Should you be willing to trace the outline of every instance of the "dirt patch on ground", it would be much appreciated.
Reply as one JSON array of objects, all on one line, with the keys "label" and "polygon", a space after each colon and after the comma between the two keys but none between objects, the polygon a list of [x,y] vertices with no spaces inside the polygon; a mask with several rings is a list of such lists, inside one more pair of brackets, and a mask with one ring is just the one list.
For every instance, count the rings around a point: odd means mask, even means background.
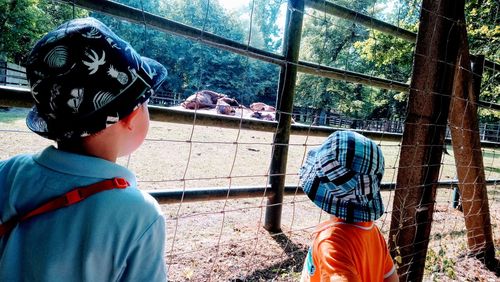
[{"label": "dirt patch on ground", "polygon": [[[304,257],[310,242],[310,233],[313,227],[327,217],[299,191],[296,196],[286,196],[282,208],[282,234],[272,236],[263,228],[267,199],[262,197],[250,199],[230,200],[162,205],[167,221],[166,257],[171,281],[295,281],[299,279]],[[161,189],[207,187],[266,186],[272,148],[272,134],[268,133],[156,122],[152,122],[148,138],[141,148],[130,157],[119,159],[119,163],[135,171],[143,189]],[[463,214],[452,207],[453,198],[451,188],[438,190],[426,270],[426,281],[498,281],[499,277],[476,259],[467,257],[467,245]],[[37,152],[52,143],[28,131],[22,118],[26,110],[0,113],[0,160],[16,154]],[[302,163],[308,149],[321,143],[324,138],[301,136],[291,136],[287,169],[287,185],[298,185],[297,172]],[[500,186],[490,187],[489,194],[491,219],[497,250],[497,257],[500,257]],[[400,144],[385,142],[380,142],[386,158],[386,172],[383,182],[395,182]],[[386,236],[389,232],[393,192],[382,192],[387,212],[377,223]],[[455,178],[453,157],[445,154],[440,181]],[[500,151],[484,151],[485,166],[500,168]],[[486,173],[488,178],[500,178],[500,173],[494,169]]]}]

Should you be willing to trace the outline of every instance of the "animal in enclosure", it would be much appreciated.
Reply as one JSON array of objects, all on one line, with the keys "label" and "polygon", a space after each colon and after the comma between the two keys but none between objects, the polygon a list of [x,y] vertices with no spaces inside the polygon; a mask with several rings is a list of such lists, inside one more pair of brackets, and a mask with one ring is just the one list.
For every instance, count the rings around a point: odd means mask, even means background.
[{"label": "animal in enclosure", "polygon": [[233,106],[232,107],[229,103],[228,104],[224,98],[222,98],[217,101],[216,108],[217,113],[227,115],[235,115],[235,110]]},{"label": "animal in enclosure", "polygon": [[266,112],[274,112],[276,111],[275,107],[267,105],[267,104],[260,102],[255,102],[257,103],[253,103],[250,105],[250,109],[255,112],[265,111]]},{"label": "animal in enclosure", "polygon": [[221,98],[226,97],[226,95],[218,93],[213,91],[207,90],[202,90],[188,97],[181,105],[182,106],[187,109],[192,109],[211,108],[215,108],[218,99]]},{"label": "animal in enclosure", "polygon": [[219,99],[223,99],[227,103],[231,105],[234,104],[238,105],[238,103],[233,99],[227,97],[227,95],[208,90],[201,90],[190,96],[181,104],[184,108],[189,109],[197,109],[208,108],[210,109],[215,108]]},{"label": "animal in enclosure", "polygon": [[231,98],[227,97],[223,97],[223,98],[218,99],[218,101],[222,101],[229,105],[229,106],[234,107],[244,107],[238,103],[236,99]]},{"label": "animal in enclosure", "polygon": [[276,120],[275,114],[276,110],[275,107],[266,104],[261,102],[257,102],[250,104],[250,108],[253,112],[250,117],[256,118],[261,120],[274,121]]},{"label": "animal in enclosure", "polygon": [[183,107],[187,109],[216,109],[217,113],[221,114],[230,115],[235,115],[235,108],[241,108],[242,106],[238,103],[236,99],[231,98],[227,97],[227,95],[208,90],[202,90],[188,97],[181,105]]},{"label": "animal in enclosure", "polygon": [[261,120],[274,121],[276,120],[275,116],[275,112],[273,112],[263,113],[259,111],[256,111],[252,113],[251,117],[256,118]]}]

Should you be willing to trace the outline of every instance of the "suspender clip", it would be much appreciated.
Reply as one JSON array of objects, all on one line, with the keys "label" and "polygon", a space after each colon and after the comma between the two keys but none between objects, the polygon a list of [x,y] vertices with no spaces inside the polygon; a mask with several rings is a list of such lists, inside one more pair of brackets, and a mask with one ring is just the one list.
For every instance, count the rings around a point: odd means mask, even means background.
[{"label": "suspender clip", "polygon": [[128,187],[130,185],[126,179],[122,178],[113,178],[113,182],[114,182],[116,188],[122,189]]},{"label": "suspender clip", "polygon": [[68,206],[81,201],[83,200],[83,198],[80,193],[78,189],[70,191],[66,194],[65,195],[65,206]]}]

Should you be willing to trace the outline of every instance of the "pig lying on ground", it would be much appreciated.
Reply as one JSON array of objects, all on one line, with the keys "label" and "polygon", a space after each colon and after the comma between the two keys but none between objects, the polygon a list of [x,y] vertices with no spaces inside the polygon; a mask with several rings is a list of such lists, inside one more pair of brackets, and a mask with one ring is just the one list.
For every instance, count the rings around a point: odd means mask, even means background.
[{"label": "pig lying on ground", "polygon": [[267,105],[267,104],[261,102],[258,102],[250,104],[250,108],[253,112],[251,116],[251,117],[256,118],[261,120],[276,121],[276,116],[275,118],[276,111],[275,107]]},{"label": "pig lying on ground", "polygon": [[[240,108],[248,110],[234,99],[230,98],[223,94],[208,90],[201,90],[190,96],[180,105],[187,109],[201,109],[206,108],[211,109],[215,109],[217,113],[221,114],[234,116],[236,113],[236,108]],[[248,116],[262,120],[275,121],[276,119],[276,108],[261,102],[257,102],[250,105],[251,115],[245,114],[247,118]]]},{"label": "pig lying on ground", "polygon": [[257,103],[253,103],[250,105],[250,109],[255,112],[263,111],[268,112],[274,112],[276,111],[275,107],[267,105],[267,104],[260,102],[255,102]]},{"label": "pig lying on ground", "polygon": [[211,108],[215,108],[218,99],[226,97],[226,95],[215,92],[208,90],[202,90],[188,97],[181,105],[182,106],[187,109],[192,109]]},{"label": "pig lying on ground", "polygon": [[252,113],[251,117],[256,118],[261,120],[274,121],[276,120],[275,116],[275,112],[271,112],[264,114],[262,112],[256,111]]},{"label": "pig lying on ground", "polygon": [[208,90],[202,90],[190,96],[181,104],[184,108],[189,109],[198,109],[207,108],[211,109],[216,108],[217,112],[221,114],[234,115],[235,111],[233,107],[241,107],[238,102],[234,99],[230,98],[223,94]]},{"label": "pig lying on ground", "polygon": [[[230,115],[235,115],[235,110],[233,106],[232,107],[229,103],[228,104],[224,98],[222,98],[217,101],[216,108],[217,113],[221,114]],[[228,97],[227,99],[229,99]]]},{"label": "pig lying on ground", "polygon": [[[276,121],[276,111],[275,107],[267,105],[267,104],[260,102],[255,102],[257,103],[253,103],[250,105],[250,109],[254,112],[251,114],[251,117],[256,118],[262,120],[272,121]],[[292,124],[296,122],[294,120],[292,117],[291,122]]]}]

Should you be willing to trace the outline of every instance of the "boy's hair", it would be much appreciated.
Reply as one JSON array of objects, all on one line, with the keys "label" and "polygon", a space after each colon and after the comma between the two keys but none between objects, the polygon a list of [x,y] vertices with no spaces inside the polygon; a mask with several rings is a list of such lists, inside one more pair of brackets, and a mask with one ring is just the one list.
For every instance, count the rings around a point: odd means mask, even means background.
[{"label": "boy's hair", "polygon": [[151,59],[141,56],[126,42],[119,37],[101,22],[93,18],[85,18],[68,21],[50,32],[37,42],[27,60],[27,76],[35,103],[27,118],[27,126],[36,133],[44,137],[58,141],[77,139],[96,133],[115,123],[128,115],[139,105],[145,102],[166,79],[167,71],[161,64]]},{"label": "boy's hair", "polygon": [[349,131],[336,131],[327,138],[319,148],[310,150],[305,163],[299,173],[303,190],[314,203],[325,211],[348,222],[362,222],[373,221],[381,217],[384,211],[380,190],[380,186],[384,171],[384,158],[381,150],[375,142],[357,133]]}]

